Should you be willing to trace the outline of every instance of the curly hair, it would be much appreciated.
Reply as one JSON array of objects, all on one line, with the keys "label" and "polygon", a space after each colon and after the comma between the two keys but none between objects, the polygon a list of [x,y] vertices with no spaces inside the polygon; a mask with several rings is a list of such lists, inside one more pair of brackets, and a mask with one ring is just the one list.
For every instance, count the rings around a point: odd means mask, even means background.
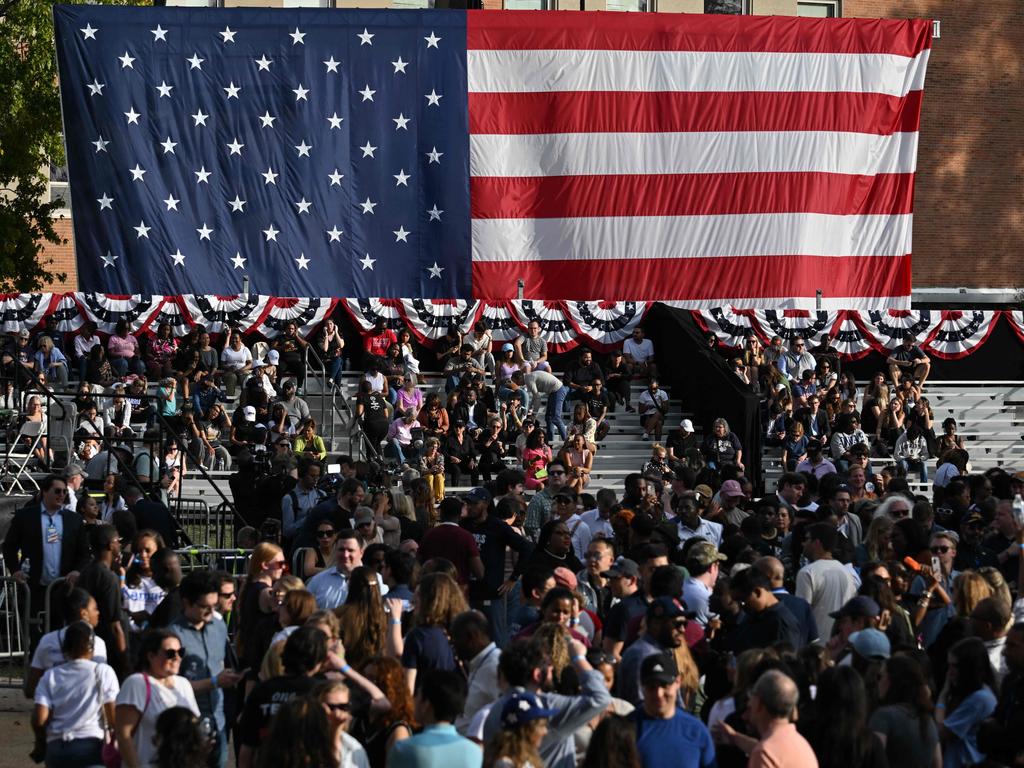
[{"label": "curly hair", "polygon": [[537,645],[551,664],[554,681],[560,681],[564,670],[570,666],[571,657],[568,630],[560,624],[553,622],[543,622],[536,630],[532,636],[531,641]]},{"label": "curly hair", "polygon": [[[361,672],[381,689],[390,704],[390,710],[381,714],[381,723],[386,729],[395,723],[401,722],[407,724],[411,730],[418,727],[415,719],[413,698],[410,693],[405,671],[399,660],[391,656],[379,655],[367,660],[362,666]],[[375,669],[372,676],[366,673],[371,666]]]}]

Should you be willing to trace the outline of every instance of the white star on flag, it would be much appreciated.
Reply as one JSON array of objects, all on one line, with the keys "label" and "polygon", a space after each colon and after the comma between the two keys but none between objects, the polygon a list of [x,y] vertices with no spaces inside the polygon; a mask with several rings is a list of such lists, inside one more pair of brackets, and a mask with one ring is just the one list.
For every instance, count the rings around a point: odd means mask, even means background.
[{"label": "white star on flag", "polygon": [[326,67],[326,73],[337,73],[340,62],[336,61],[332,55],[329,59],[322,62]]},{"label": "white star on flag", "polygon": [[404,62],[400,55],[396,61],[391,62],[394,67],[394,74],[401,73],[406,73],[406,68],[409,62]]},{"label": "white star on flag", "polygon": [[374,209],[378,204],[371,201],[370,197],[367,197],[366,201],[359,204],[363,208],[362,212],[365,214],[369,213],[370,214],[374,214]]},{"label": "white star on flag", "polygon": [[343,233],[343,230],[341,230],[335,225],[331,230],[327,230],[326,233],[330,238],[329,242],[340,242],[340,238]]},{"label": "white star on flag", "polygon": [[130,107],[129,112],[125,112],[124,114],[127,119],[127,124],[129,125],[133,124],[138,125],[138,119],[142,114],[134,112],[134,107]]},{"label": "white star on flag", "polygon": [[364,270],[368,269],[372,270],[376,260],[371,258],[367,252],[364,259],[359,262],[362,266],[363,271]]},{"label": "white star on flag", "polygon": [[299,214],[308,213],[312,203],[305,200],[304,196],[299,202],[294,203],[298,210]]},{"label": "white star on flag", "polygon": [[168,255],[174,262],[175,266],[184,266],[185,256],[180,252],[179,248],[175,253]]},{"label": "white star on flag", "polygon": [[307,96],[309,89],[305,89],[301,83],[300,83],[297,89],[293,89],[293,91],[296,95],[296,101],[303,100],[308,101]]},{"label": "white star on flag", "polygon": [[258,67],[258,71],[270,71],[270,66],[273,62],[269,59],[263,54],[260,59],[254,60]]},{"label": "white star on flag", "polygon": [[396,242],[408,242],[407,238],[410,232],[404,230],[404,226],[400,225],[400,229],[392,231],[396,238]]},{"label": "white star on flag", "polygon": [[201,166],[200,170],[193,172],[197,177],[197,184],[202,183],[208,183],[208,179],[211,174],[211,172],[206,171],[205,166]]},{"label": "white star on flag", "polygon": [[208,227],[205,221],[201,227],[196,230],[199,235],[199,240],[210,240],[210,235],[214,230]]},{"label": "white star on flag", "polygon": [[441,221],[441,215],[444,211],[438,209],[436,203],[431,210],[426,211],[430,217],[428,221]]},{"label": "white star on flag", "polygon": [[371,145],[368,140],[365,145],[359,148],[363,153],[363,158],[369,157],[374,158],[374,153],[377,148],[376,146]]},{"label": "white star on flag", "polygon": [[436,163],[440,165],[440,158],[444,153],[437,150],[435,145],[430,153],[425,153],[429,160],[428,164]]},{"label": "white star on flag", "polygon": [[309,151],[312,147],[312,145],[307,145],[304,139],[300,145],[294,145],[297,152],[298,157],[309,157]]},{"label": "white star on flag", "polygon": [[244,206],[247,201],[241,199],[239,195],[236,192],[236,198],[232,201],[228,201],[232,208],[232,212],[243,212]]},{"label": "white star on flag", "polygon": [[428,270],[430,274],[430,278],[433,279],[435,278],[440,279],[441,277],[441,273],[444,269],[444,267],[439,266],[435,260],[432,267],[431,266]]},{"label": "white star on flag", "polygon": [[437,94],[436,89],[432,89],[431,93],[424,96],[428,101],[428,106],[439,106],[439,102],[443,95],[444,94]]},{"label": "white star on flag", "polygon": [[396,131],[400,129],[404,130],[408,130],[407,125],[411,119],[409,118],[405,118],[403,113],[400,113],[398,117],[392,119],[396,124]]},{"label": "white star on flag", "polygon": [[218,33],[223,37],[223,43],[234,42],[234,37],[236,33],[229,28],[231,27],[226,27],[224,31]]},{"label": "white star on flag", "polygon": [[156,89],[159,93],[160,98],[168,97],[169,99],[171,90],[173,90],[174,86],[168,85],[162,80],[160,86],[156,86]]},{"label": "white star on flag", "polygon": [[177,145],[177,142],[173,142],[168,135],[168,138],[163,142],[160,143],[163,148],[164,155],[169,153],[174,154],[174,149]]},{"label": "white star on flag", "polygon": [[97,199],[100,206],[100,210],[108,209],[112,210],[112,206],[113,198],[109,197],[105,192],[102,197]]},{"label": "white star on flag", "polygon": [[274,184],[276,185],[276,179],[278,175],[277,173],[273,172],[271,168],[268,168],[267,172],[261,174],[265,180],[265,185]]},{"label": "white star on flag", "polygon": [[109,140],[105,140],[101,136],[95,141],[91,142],[96,148],[96,153],[103,151],[106,152],[106,147],[110,142]]},{"label": "white star on flag", "polygon": [[396,179],[396,186],[400,186],[399,185],[408,187],[407,181],[411,176],[405,173],[403,168],[398,172],[400,173],[392,176]]},{"label": "white star on flag", "polygon": [[112,267],[119,256],[112,254],[109,249],[106,254],[101,257],[104,263],[104,269],[108,267]]},{"label": "white star on flag", "polygon": [[265,236],[266,242],[270,242],[272,240],[276,242],[276,237],[279,231],[274,228],[273,224],[271,224],[268,229],[262,231]]},{"label": "white star on flag", "polygon": [[241,151],[245,144],[238,142],[237,136],[232,142],[226,145],[230,151],[230,155],[241,155]]},{"label": "white star on flag", "polygon": [[100,83],[95,77],[92,84],[86,84],[90,92],[90,95],[102,95],[102,91],[106,84]]},{"label": "white star on flag", "polygon": [[308,270],[308,264],[311,260],[304,256],[304,253],[301,253],[299,258],[295,259],[298,265],[298,269],[303,270]]},{"label": "white star on flag", "polygon": [[231,259],[235,269],[240,269],[244,268],[246,260],[245,258],[241,257],[240,252],[236,252],[236,256]]},{"label": "white star on flag", "polygon": [[177,211],[177,204],[181,201],[173,197],[173,195],[169,195],[169,197],[163,201],[167,207],[167,211],[173,210]]},{"label": "white star on flag", "polygon": [[345,176],[339,172],[337,168],[335,168],[334,172],[327,175],[330,180],[330,186],[340,185],[341,181]]},{"label": "white star on flag", "polygon": [[306,34],[300,31],[298,27],[296,27],[295,31],[288,34],[291,36],[293,45],[300,44],[304,44],[304,38]]},{"label": "white star on flag", "polygon": [[144,181],[143,177],[147,170],[141,168],[137,162],[135,168],[131,169],[130,170],[134,181]]},{"label": "white star on flag", "polygon": [[126,68],[130,68],[134,69],[133,64],[135,58],[131,57],[127,51],[119,59],[120,63],[121,61],[122,69]]},{"label": "white star on flag", "polygon": [[148,239],[148,234],[151,229],[152,228],[145,225],[144,220],[140,220],[140,225],[133,227],[137,233],[137,239],[140,239],[144,237]]},{"label": "white star on flag", "polygon": [[362,91],[358,91],[363,97],[363,102],[368,101],[374,101],[373,97],[376,91],[369,88],[367,83]]},{"label": "white star on flag", "polygon": [[79,30],[83,33],[83,39],[86,40],[91,39],[95,40],[96,39],[95,35],[98,30],[99,29],[91,27],[91,23],[87,23],[86,27]]},{"label": "white star on flag", "polygon": [[376,35],[368,32],[367,28],[364,27],[364,29],[362,33],[357,34],[360,40],[360,45],[372,45],[372,38]]},{"label": "white star on flag", "polygon": [[330,129],[340,129],[343,118],[337,116],[335,111],[331,117],[326,118],[330,125]]},{"label": "white star on flag", "polygon": [[150,31],[154,36],[154,42],[161,41],[166,42],[166,38],[167,30],[165,30],[158,24],[156,28]]},{"label": "white star on flag", "polygon": [[241,88],[234,85],[233,81],[231,81],[228,87],[224,87],[223,89],[226,93],[226,98],[229,99],[233,98],[238,99],[238,94]]},{"label": "white star on flag", "polygon": [[430,36],[423,39],[427,42],[427,48],[439,48],[438,43],[442,38],[435,35],[434,31],[431,31]]},{"label": "white star on flag", "polygon": [[190,65],[190,69],[200,69],[201,71],[202,66],[201,66],[205,59],[198,57],[197,53],[194,53],[192,58],[186,59]]},{"label": "white star on flag", "polygon": [[268,110],[264,115],[259,117],[263,128],[269,127],[273,128],[273,123],[277,118],[269,114]]},{"label": "white star on flag", "polygon": [[194,127],[202,126],[206,127],[206,121],[209,116],[208,114],[204,114],[201,110],[198,110],[197,113],[191,116],[194,121]]}]

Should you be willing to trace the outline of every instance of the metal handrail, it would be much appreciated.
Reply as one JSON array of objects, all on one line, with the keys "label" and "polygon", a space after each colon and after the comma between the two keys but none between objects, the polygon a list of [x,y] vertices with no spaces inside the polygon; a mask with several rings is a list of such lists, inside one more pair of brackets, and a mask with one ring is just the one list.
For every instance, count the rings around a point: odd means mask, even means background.
[{"label": "metal handrail", "polygon": [[[326,401],[324,395],[328,379],[326,365],[314,349],[312,343],[305,345],[304,352],[304,363],[306,370],[306,381],[308,382],[311,366],[311,357],[319,365],[319,369],[313,368],[313,374],[319,373],[321,377],[320,414],[319,422],[321,434],[325,434],[326,426]],[[330,439],[332,447],[335,436],[335,422],[334,413],[332,408],[330,424]],[[304,391],[308,394],[308,384]],[[331,385],[333,390],[333,381]]]}]

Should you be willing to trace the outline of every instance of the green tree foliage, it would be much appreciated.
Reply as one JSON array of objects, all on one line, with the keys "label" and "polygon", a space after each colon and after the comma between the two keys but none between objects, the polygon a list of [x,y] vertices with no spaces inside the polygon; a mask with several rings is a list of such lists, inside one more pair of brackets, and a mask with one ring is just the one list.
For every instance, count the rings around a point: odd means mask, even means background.
[{"label": "green tree foliage", "polygon": [[41,254],[46,242],[59,244],[63,242],[53,227],[51,213],[62,205],[58,202],[46,203],[48,164],[63,165],[64,157],[51,2],[43,0],[0,0],[0,292],[29,292],[39,290],[45,283],[65,279],[65,275],[50,271],[52,260],[43,261]]}]

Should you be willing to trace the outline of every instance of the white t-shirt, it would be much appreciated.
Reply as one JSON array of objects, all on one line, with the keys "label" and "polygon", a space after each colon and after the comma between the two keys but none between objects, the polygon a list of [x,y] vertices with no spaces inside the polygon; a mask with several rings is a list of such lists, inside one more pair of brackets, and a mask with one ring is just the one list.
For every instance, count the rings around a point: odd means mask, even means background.
[{"label": "white t-shirt", "polygon": [[340,768],[370,768],[368,756],[362,744],[352,736],[346,732],[342,732],[342,756],[340,764]]},{"label": "white t-shirt", "polygon": [[101,718],[101,704],[115,702],[119,690],[116,675],[111,667],[86,659],[76,659],[51,668],[43,675],[35,694],[35,703],[50,708],[50,719],[47,726],[47,741],[93,738],[103,738],[104,734]]},{"label": "white t-shirt", "polygon": [[149,677],[150,699],[147,707],[147,686],[145,676],[141,673],[136,673],[126,679],[117,698],[117,706],[131,706],[142,714],[133,738],[141,766],[151,766],[157,750],[153,740],[156,733],[156,720],[162,712],[173,707],[184,707],[192,711],[198,718],[200,714],[191,684],[185,677],[173,676],[173,687],[169,688],[153,677]]},{"label": "white t-shirt", "polygon": [[233,371],[239,369],[252,362],[252,354],[250,350],[243,345],[242,348],[236,351],[229,345],[220,353],[220,368],[227,371]]},{"label": "white t-shirt", "polygon": [[856,595],[857,589],[856,583],[850,571],[838,561],[827,559],[822,559],[809,564],[800,569],[797,574],[795,594],[810,604],[821,638],[830,638],[835,620],[828,614],[836,611]]},{"label": "white t-shirt", "polygon": [[652,341],[646,338],[638,343],[631,338],[627,338],[623,344],[623,351],[624,355],[628,355],[633,361],[640,362],[646,362],[654,357],[654,350]]},{"label": "white t-shirt", "polygon": [[[142,576],[138,585],[134,587],[122,585],[122,595],[125,609],[129,614],[143,611],[151,615],[167,593],[150,577]],[[134,629],[138,629],[133,620],[132,625]]]},{"label": "white t-shirt", "polygon": [[[59,629],[43,635],[32,657],[31,664],[32,668],[45,671],[67,662],[62,649],[65,630]],[[107,650],[104,642],[99,636],[94,636],[94,642],[93,661],[105,665],[107,661]]]},{"label": "white t-shirt", "polygon": [[585,512],[580,515],[580,516],[590,530],[592,538],[599,538],[614,539],[614,530],[611,525],[610,519],[601,518],[600,514],[600,510],[596,508]]}]

